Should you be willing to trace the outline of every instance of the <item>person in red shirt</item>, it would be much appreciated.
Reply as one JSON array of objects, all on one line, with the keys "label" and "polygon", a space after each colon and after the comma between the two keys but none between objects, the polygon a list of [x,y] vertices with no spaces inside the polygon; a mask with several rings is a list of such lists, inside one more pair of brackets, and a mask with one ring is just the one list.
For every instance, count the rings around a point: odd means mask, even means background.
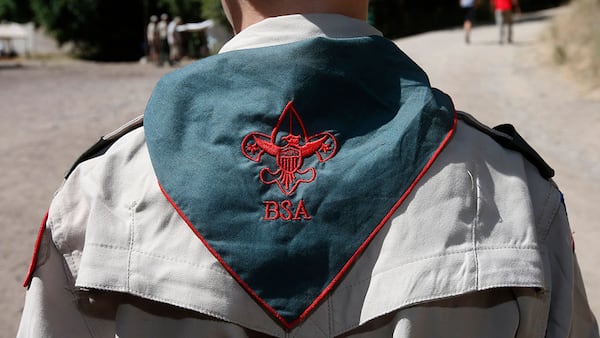
[{"label": "person in red shirt", "polygon": [[492,2],[494,6],[496,22],[499,29],[499,44],[503,44],[505,40],[505,35],[508,43],[513,43],[513,30],[512,32],[513,17],[512,16],[513,10],[518,10],[519,7],[518,0],[493,0]]}]

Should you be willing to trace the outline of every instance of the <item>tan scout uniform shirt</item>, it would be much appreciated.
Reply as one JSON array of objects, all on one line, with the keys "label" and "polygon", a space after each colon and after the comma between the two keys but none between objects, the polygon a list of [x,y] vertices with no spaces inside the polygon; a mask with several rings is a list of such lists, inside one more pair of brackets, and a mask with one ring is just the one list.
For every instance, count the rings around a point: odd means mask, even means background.
[{"label": "tan scout uniform shirt", "polygon": [[[148,156],[143,127],[125,133],[102,155],[81,163],[58,191],[50,207],[36,267],[28,292],[18,337],[430,337],[598,337],[598,328],[590,311],[571,242],[570,231],[559,191],[517,152],[505,149],[474,127],[459,121],[454,137],[405,202],[392,217],[329,296],[298,326],[287,333],[244,291],[194,235],[161,193]],[[347,37],[380,34],[365,23],[335,15],[296,15],[265,20],[243,31],[223,48],[223,52],[290,42],[315,36]]]}]

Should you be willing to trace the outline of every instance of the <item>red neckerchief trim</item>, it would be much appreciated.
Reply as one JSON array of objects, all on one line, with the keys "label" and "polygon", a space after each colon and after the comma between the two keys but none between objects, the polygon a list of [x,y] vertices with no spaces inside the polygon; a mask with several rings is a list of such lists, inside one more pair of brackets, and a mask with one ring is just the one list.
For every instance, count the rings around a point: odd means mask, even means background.
[{"label": "red neckerchief trim", "polygon": [[37,266],[38,258],[43,236],[45,231],[46,225],[47,219],[48,221],[49,212],[46,212],[45,216],[44,216],[37,234],[37,238],[35,243],[33,255],[28,270],[27,274],[23,283],[23,287],[28,287],[33,279],[33,275]]}]

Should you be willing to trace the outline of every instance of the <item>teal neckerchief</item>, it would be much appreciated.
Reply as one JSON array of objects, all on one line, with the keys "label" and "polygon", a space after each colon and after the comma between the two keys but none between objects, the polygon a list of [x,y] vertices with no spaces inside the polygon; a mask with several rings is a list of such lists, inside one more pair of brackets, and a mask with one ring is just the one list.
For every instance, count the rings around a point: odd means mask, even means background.
[{"label": "teal neckerchief", "polygon": [[199,238],[240,284],[288,329],[298,324],[326,296],[404,199],[449,139],[455,127],[454,109],[448,97],[431,88],[425,73],[390,41],[379,36],[343,39],[317,38],[279,46],[229,52],[206,59],[165,76],[156,87],[146,110],[144,126],[152,164],[165,195]]}]

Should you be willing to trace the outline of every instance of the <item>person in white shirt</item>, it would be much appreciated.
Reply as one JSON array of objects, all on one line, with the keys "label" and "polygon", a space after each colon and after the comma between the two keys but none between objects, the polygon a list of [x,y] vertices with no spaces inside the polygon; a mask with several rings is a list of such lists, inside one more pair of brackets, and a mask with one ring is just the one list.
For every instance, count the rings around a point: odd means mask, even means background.
[{"label": "person in white shirt", "polygon": [[470,43],[471,39],[470,40],[473,23],[475,19],[476,11],[478,4],[479,0],[459,0],[459,4],[463,11],[464,20],[463,27],[465,35],[465,41],[468,45]]},{"label": "person in white shirt", "polygon": [[166,62],[168,62],[169,58],[169,54],[168,31],[168,15],[165,13],[163,13],[160,18],[160,20],[157,24],[156,28],[158,33],[158,42],[159,50],[158,61],[158,65],[161,66]]},{"label": "person in white shirt", "polygon": [[158,18],[156,15],[152,15],[146,29],[146,37],[148,48],[148,56],[149,62],[154,63],[158,61],[159,40],[157,26]]},{"label": "person in white shirt", "polygon": [[179,62],[181,58],[182,49],[181,42],[182,44],[181,37],[181,33],[177,30],[177,26],[181,25],[181,18],[177,16],[170,22],[167,28],[167,38],[169,46],[169,61],[171,65],[175,65]]}]

